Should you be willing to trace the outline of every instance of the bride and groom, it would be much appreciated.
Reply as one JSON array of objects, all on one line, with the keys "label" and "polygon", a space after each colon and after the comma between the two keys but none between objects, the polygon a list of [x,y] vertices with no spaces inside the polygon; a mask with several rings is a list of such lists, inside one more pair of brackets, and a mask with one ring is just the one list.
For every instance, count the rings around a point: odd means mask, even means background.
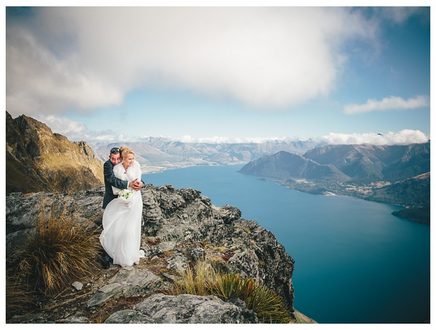
[{"label": "bride and groom", "polygon": [[[138,264],[141,257],[144,257],[144,251],[140,249],[141,239],[141,223],[143,204],[140,190],[143,185],[141,178],[141,171],[139,163],[135,159],[135,154],[129,147],[123,147],[119,148],[111,148],[109,158],[104,164],[105,195],[103,201],[103,207],[104,211],[102,220],[103,230],[100,236],[100,242],[107,255],[103,257],[103,262],[107,268],[109,262],[108,257],[112,259],[114,264],[118,264],[124,268],[131,269],[134,264]],[[119,193],[123,194],[128,190],[129,199],[118,197]]]}]

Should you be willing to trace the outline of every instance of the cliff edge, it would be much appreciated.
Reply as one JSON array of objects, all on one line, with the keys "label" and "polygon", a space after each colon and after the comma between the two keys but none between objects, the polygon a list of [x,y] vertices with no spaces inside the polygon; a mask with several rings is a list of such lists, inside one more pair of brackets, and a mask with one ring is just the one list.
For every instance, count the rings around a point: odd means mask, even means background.
[{"label": "cliff edge", "polygon": [[[265,322],[240,300],[224,301],[213,295],[200,296],[188,294],[172,295],[166,293],[182,275],[184,271],[200,260],[212,264],[224,272],[233,273],[252,279],[273,291],[281,297],[292,322],[296,320],[293,307],[294,295],[292,280],[294,261],[277,241],[272,233],[259,226],[256,222],[241,219],[241,212],[233,206],[216,207],[198,191],[191,189],[175,189],[171,186],[157,187],[148,185],[141,190],[144,203],[141,248],[145,250],[146,256],[133,270],[126,270],[113,265],[108,269],[101,269],[90,278],[77,279],[78,283],[66,289],[50,300],[40,302],[37,308],[25,314],[16,313],[8,318],[8,323],[231,323],[254,323]],[[7,251],[8,258],[15,249],[23,245],[30,233],[35,232],[39,213],[67,212],[75,224],[92,224],[97,230],[101,229],[103,189],[97,188],[68,194],[39,192],[30,194],[12,193],[6,197]]]}]

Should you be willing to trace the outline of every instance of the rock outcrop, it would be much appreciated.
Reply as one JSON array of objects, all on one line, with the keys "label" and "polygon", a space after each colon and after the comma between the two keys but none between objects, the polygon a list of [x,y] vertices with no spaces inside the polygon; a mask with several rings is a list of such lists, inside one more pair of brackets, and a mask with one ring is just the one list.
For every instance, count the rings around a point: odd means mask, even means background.
[{"label": "rock outcrop", "polygon": [[122,310],[114,313],[104,321],[107,323],[258,323],[258,319],[253,311],[249,310],[242,304],[239,306],[233,303],[225,302],[214,296],[199,296],[184,294],[176,296],[160,294],[154,294],[140,303],[136,304],[133,309],[127,310]]},{"label": "rock outcrop", "polygon": [[52,132],[48,126],[30,117],[23,115],[14,119],[6,112],[6,192],[27,192],[48,191],[71,192],[101,186],[103,182],[103,172],[102,161],[98,159],[90,147],[84,142],[71,142],[65,136]]},{"label": "rock outcrop", "polygon": [[[142,191],[144,207],[143,212],[142,244],[146,257],[131,271],[114,266],[102,270],[92,278],[78,279],[83,285],[80,291],[73,287],[32,313],[13,316],[7,321],[13,323],[48,323],[53,322],[70,323],[259,323],[255,313],[247,308],[241,300],[224,302],[216,296],[163,295],[182,274],[184,270],[201,260],[206,261],[222,271],[237,273],[252,278],[271,289],[282,297],[292,319],[294,320],[292,274],[295,263],[272,234],[254,222],[241,219],[241,212],[233,206],[216,207],[198,191],[190,189],[175,189],[171,186],[157,187],[148,184]],[[57,193],[12,193],[6,197],[7,249],[8,256],[26,240],[26,235],[35,229],[37,214],[41,212],[65,212],[71,215],[71,221],[92,223],[97,227],[101,226],[103,189],[99,188],[69,194]]]}]

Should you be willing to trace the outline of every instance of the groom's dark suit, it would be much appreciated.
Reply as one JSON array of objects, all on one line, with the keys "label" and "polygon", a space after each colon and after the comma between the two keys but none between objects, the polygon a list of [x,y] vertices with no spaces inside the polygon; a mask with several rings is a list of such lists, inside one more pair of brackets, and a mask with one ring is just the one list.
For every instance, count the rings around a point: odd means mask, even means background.
[{"label": "groom's dark suit", "polygon": [[113,194],[112,187],[113,186],[120,189],[126,189],[128,186],[128,181],[121,180],[117,178],[114,174],[113,169],[114,166],[110,160],[107,160],[104,164],[104,175],[105,191],[102,208],[105,209],[107,205],[111,201],[116,198],[117,198],[117,196]]}]

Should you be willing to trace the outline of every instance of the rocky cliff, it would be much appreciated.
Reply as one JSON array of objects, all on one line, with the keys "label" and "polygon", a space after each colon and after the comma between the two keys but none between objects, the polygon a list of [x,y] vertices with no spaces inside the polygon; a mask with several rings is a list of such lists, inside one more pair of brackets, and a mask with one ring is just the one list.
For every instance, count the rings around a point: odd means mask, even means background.
[{"label": "rocky cliff", "polygon": [[[190,265],[199,260],[204,260],[226,271],[252,278],[279,294],[285,303],[291,319],[295,320],[293,305],[294,298],[292,280],[294,261],[270,232],[262,228],[255,222],[241,219],[241,213],[237,208],[229,206],[217,207],[198,191],[190,189],[176,190],[170,186],[158,187],[148,185],[142,190],[143,208],[142,246],[147,256],[131,271],[114,266],[101,270],[91,278],[77,280],[82,282],[64,291],[49,302],[45,302],[32,312],[24,315],[16,314],[9,318],[9,323],[43,323],[52,322],[75,323],[94,323],[98,322],[115,323],[258,323],[260,318],[240,300],[225,302],[215,296],[175,295],[164,294]],[[40,192],[31,194],[13,193],[6,197],[7,249],[8,256],[26,240],[26,235],[35,231],[36,219],[41,209],[45,212],[61,210],[73,215],[71,220],[78,224],[91,222],[97,228],[101,227],[103,188],[98,188],[69,194]]]},{"label": "rocky cliff", "polygon": [[53,133],[48,126],[30,117],[23,115],[14,119],[6,112],[6,187],[7,193],[14,192],[26,192],[49,191],[70,192],[99,186],[103,185],[103,173],[102,162],[95,155],[91,148],[84,142],[72,142],[62,135]]}]

